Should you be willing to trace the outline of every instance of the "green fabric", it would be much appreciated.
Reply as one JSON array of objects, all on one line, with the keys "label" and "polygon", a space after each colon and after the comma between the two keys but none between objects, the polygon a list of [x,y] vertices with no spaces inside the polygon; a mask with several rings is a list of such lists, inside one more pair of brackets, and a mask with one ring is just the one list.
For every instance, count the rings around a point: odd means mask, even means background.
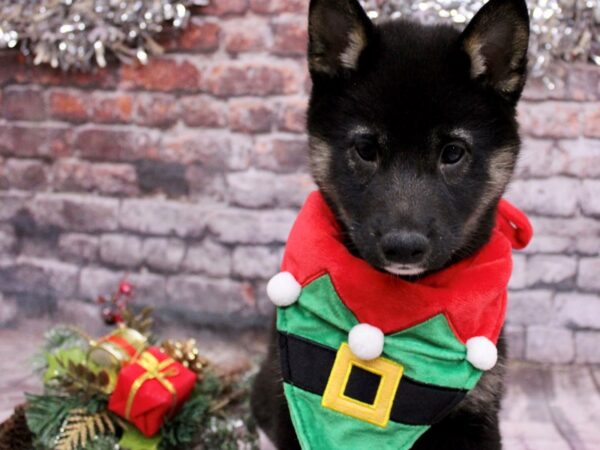
[{"label": "green fabric", "polygon": [[[385,356],[404,365],[404,375],[420,382],[453,388],[470,389],[474,387],[483,373],[475,368],[465,359],[466,348],[454,335],[445,316],[441,314],[427,321],[408,329],[385,337],[384,352]],[[337,294],[328,275],[324,275],[304,287],[298,302],[288,307],[278,309],[277,325],[279,330],[312,340],[337,350],[342,342],[347,341],[347,333],[358,322],[351,312],[346,308]]]},{"label": "green fabric", "polygon": [[[352,450],[371,450],[374,446],[381,450],[408,450],[421,435],[427,430],[428,426],[413,426],[389,421],[385,429],[320,406],[322,397],[284,382],[285,395],[289,405],[293,423],[303,450],[348,450],[350,442]],[[404,366],[404,375],[420,382],[457,389],[472,389],[483,374],[466,361],[466,347],[454,335],[445,316],[441,314],[409,329],[385,336],[384,355]],[[277,327],[280,331],[302,337],[337,350],[342,342],[347,342],[348,331],[359,322],[345,306],[337,294],[329,276],[324,274],[303,288],[299,300],[291,306],[277,309]]]},{"label": "green fabric", "polygon": [[[295,407],[291,409],[292,418],[303,450],[366,450],[379,449],[408,450],[421,435],[427,430],[428,426],[413,426],[389,422],[386,428],[381,428],[322,407],[321,402],[321,397],[285,383],[284,388],[287,400],[292,401]],[[319,420],[313,420],[316,416]]]}]

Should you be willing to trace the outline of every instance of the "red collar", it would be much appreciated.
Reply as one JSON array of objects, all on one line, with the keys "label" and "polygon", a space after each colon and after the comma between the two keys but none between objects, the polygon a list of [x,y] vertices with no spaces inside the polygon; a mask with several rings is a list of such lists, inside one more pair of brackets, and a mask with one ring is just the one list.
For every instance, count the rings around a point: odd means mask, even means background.
[{"label": "red collar", "polygon": [[291,272],[303,287],[324,274],[329,274],[338,295],[361,323],[368,323],[381,329],[384,333],[389,334],[409,328],[425,321],[441,313],[446,316],[457,337],[463,342],[474,336],[485,336],[496,343],[504,320],[506,305],[506,291],[512,268],[512,248],[520,249],[526,246],[532,237],[532,228],[526,216],[506,200],[500,200],[496,224],[489,242],[474,255],[450,267],[414,282],[409,282],[374,269],[363,260],[350,254],[341,239],[340,227],[319,191],[310,194],[291,231],[285,253],[282,270]]}]

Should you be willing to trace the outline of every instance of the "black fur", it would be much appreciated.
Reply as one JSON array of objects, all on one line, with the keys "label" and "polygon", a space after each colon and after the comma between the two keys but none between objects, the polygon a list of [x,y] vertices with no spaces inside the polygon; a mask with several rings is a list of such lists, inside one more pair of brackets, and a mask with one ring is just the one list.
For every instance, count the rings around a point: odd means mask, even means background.
[{"label": "black fur", "polygon": [[[344,229],[349,249],[376,268],[407,277],[423,276],[471,255],[488,240],[493,226],[495,209],[514,169],[520,146],[515,108],[525,81],[529,23],[525,0],[490,0],[461,33],[448,26],[424,26],[400,20],[373,25],[355,0],[311,0],[309,23],[309,65],[313,82],[308,118],[312,175]],[[478,386],[450,416],[430,429],[416,444],[414,449],[496,450],[501,448],[498,426],[498,413],[502,391],[504,348],[501,344],[499,366],[485,374]],[[252,399],[254,413],[260,426],[282,450],[298,448],[283,395],[276,348],[272,342],[267,359],[258,376]]]}]

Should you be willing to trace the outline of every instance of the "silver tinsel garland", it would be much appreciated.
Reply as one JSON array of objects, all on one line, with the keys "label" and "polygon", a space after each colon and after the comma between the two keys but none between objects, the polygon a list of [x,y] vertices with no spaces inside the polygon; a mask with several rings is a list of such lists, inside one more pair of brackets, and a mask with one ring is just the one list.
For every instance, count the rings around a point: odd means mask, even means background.
[{"label": "silver tinsel garland", "polygon": [[[177,28],[185,27],[190,17],[190,7],[207,4],[206,0],[0,0],[0,48],[19,48],[22,53],[32,57],[35,64],[47,63],[65,69],[89,70],[95,65],[105,67],[107,53],[112,53],[124,62],[136,60],[146,64],[149,55],[160,53],[162,49],[153,38],[163,29],[166,22]],[[554,61],[584,61],[600,65],[600,0],[529,0],[532,24],[531,48],[532,75],[543,79],[550,89],[554,88],[552,69]],[[361,0],[371,18],[380,19],[404,17],[427,23],[449,23],[463,27],[487,0]]]},{"label": "silver tinsel garland", "polygon": [[[553,72],[553,62],[559,61],[574,62],[589,62],[600,66],[600,0],[535,0],[527,2],[530,8],[531,24],[530,55],[532,76],[542,79],[549,89],[556,88],[556,78]],[[424,23],[450,23],[462,28],[488,0],[361,0],[370,17],[374,19],[405,18],[418,20]]]},{"label": "silver tinsel garland", "polygon": [[107,54],[111,53],[126,63],[135,59],[145,65],[150,55],[161,53],[163,48],[152,38],[163,29],[165,23],[177,28],[183,28],[188,24],[191,6],[206,5],[206,0],[0,0],[0,48],[19,48],[22,53],[33,58],[34,64],[48,63],[54,68],[88,70],[95,66],[105,67],[107,63]]}]

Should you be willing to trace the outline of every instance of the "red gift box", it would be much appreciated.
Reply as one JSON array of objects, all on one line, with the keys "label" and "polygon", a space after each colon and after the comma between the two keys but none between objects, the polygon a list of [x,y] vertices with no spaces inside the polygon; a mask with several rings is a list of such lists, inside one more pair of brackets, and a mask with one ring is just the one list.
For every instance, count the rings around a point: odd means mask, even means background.
[{"label": "red gift box", "polygon": [[196,374],[171,358],[156,347],[151,347],[144,352],[133,362],[121,370],[118,376],[116,387],[109,400],[109,410],[117,414],[132,423],[147,437],[151,437],[157,433],[163,424],[166,417],[174,412],[188,399],[194,388],[197,378]]}]

